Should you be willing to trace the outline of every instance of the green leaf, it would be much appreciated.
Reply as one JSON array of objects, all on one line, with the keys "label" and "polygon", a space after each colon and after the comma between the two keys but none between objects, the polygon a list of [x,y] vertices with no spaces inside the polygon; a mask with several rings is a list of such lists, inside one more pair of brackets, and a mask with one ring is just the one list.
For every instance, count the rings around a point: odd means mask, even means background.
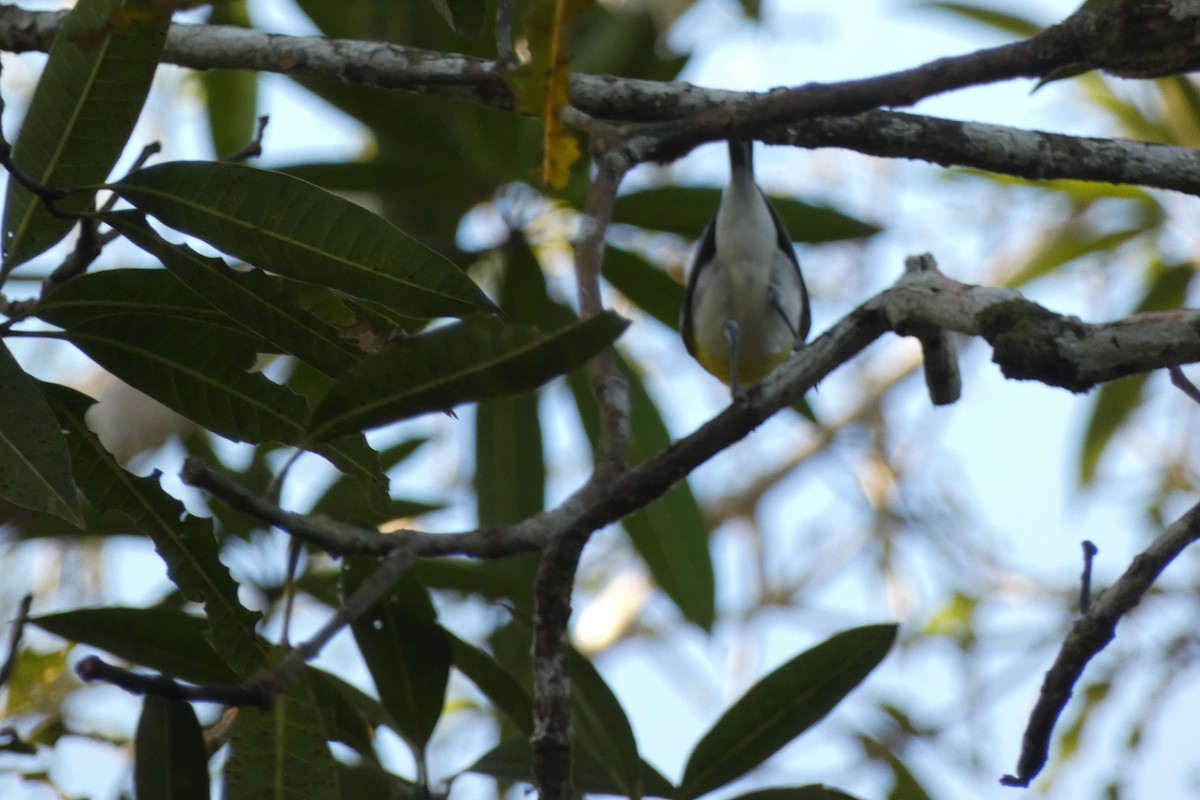
[{"label": "green leaf", "polygon": [[80,275],[57,286],[36,305],[36,313],[39,318],[63,328],[70,328],[86,321],[116,313],[136,312],[189,320],[239,330],[243,328],[227,318],[164,269],[109,269]]},{"label": "green leaf", "polygon": [[483,24],[487,5],[486,0],[430,0],[433,6],[455,33],[465,39],[473,38],[478,35]]},{"label": "green leaf", "polygon": [[[546,475],[538,395],[532,391],[484,400],[477,406],[475,418],[475,466],[474,485],[477,503],[477,521],[480,526],[510,524],[543,510]],[[539,301],[545,297],[545,283],[540,267],[531,249],[518,236],[518,241],[505,249],[507,257],[499,299],[501,310],[513,319],[539,323]]]},{"label": "green leaf", "polygon": [[204,427],[235,441],[295,443],[300,437],[308,407],[302,397],[250,370],[256,359],[256,340],[248,334],[219,325],[204,324],[197,321],[138,312],[111,314],[74,325],[59,336],[72,342],[100,365],[134,387]]},{"label": "green leaf", "polygon": [[327,744],[327,736],[315,698],[306,677],[302,675],[293,681],[286,692],[278,697],[269,711],[249,707],[240,708],[230,740],[231,752],[225,770],[224,799],[232,800],[340,800],[336,766]]},{"label": "green leaf", "polygon": [[[658,500],[622,520],[622,524],[655,580],[688,620],[708,631],[715,618],[715,579],[708,543],[708,526],[687,481],[681,481]],[[669,446],[670,436],[658,410],[640,377],[628,363],[620,361],[630,392],[630,461],[637,463]],[[583,424],[593,444],[598,436],[597,422],[599,414],[590,384],[585,375],[576,371],[568,377]]]},{"label": "green leaf", "polygon": [[684,296],[684,287],[665,272],[636,254],[608,246],[604,255],[603,276],[611,285],[653,317],[672,330],[677,329]]},{"label": "green leaf", "polygon": [[[201,72],[198,77],[204,87],[209,131],[215,154],[222,157],[240,151],[253,140],[257,129],[258,73],[248,70],[224,70],[214,69]],[[221,0],[212,4],[208,25],[233,25],[244,28],[252,28],[246,0]]]},{"label": "green leaf", "polygon": [[888,652],[896,634],[896,625],[873,625],[844,631],[794,658],[759,681],[728,709],[693,749],[676,800],[690,800],[722,786],[748,773],[823,717],[869,674]]},{"label": "green leaf", "polygon": [[642,797],[642,764],[631,724],[618,699],[591,662],[572,647],[568,653],[573,703],[572,717],[577,729],[579,743],[594,755],[598,764],[602,765],[621,790],[620,794],[633,798]]},{"label": "green leaf", "polygon": [[[66,189],[103,182],[121,154],[139,116],[165,41],[172,6],[151,0],[80,0],[61,26],[51,45],[47,65],[33,96],[13,153],[14,164],[40,184]],[[5,259],[0,279],[19,264],[45,251],[64,237],[75,221],[52,216],[43,203],[15,181],[9,180],[2,231]],[[81,212],[88,209],[93,199],[91,194],[78,194],[56,203],[62,211]]]},{"label": "green leaf", "polygon": [[68,640],[103,650],[121,659],[175,678],[196,684],[233,683],[238,677],[218,655],[205,637],[206,620],[176,610],[157,608],[106,607],[76,610],[32,618],[31,622],[44,630]]},{"label": "green leaf", "polygon": [[[373,679],[382,702],[396,722],[398,729],[420,759],[442,711],[451,660],[451,645],[446,632],[436,622],[435,613],[427,592],[411,574],[406,574],[382,599],[351,623],[353,634]],[[344,595],[348,596],[373,574],[378,563],[378,559],[356,558],[347,560],[343,574]]]},{"label": "green leaf", "polygon": [[152,694],[145,697],[135,739],[134,785],[137,800],[210,800],[207,754],[200,726],[191,704],[183,700],[167,699]]},{"label": "green leaf", "polygon": [[259,270],[237,271],[220,259],[203,256],[185,245],[173,245],[155,234],[137,213],[121,212],[103,216],[104,221],[161,262],[168,272],[189,289],[251,333],[264,339],[282,352],[295,356],[329,377],[337,377],[365,355],[358,350],[327,316],[335,316],[348,325],[355,320],[354,315],[328,290],[267,275]]},{"label": "green leaf", "polygon": [[378,757],[374,749],[374,737],[376,729],[382,724],[399,731],[395,721],[379,701],[336,676],[311,666],[306,670],[324,722],[325,729],[331,740],[339,741],[356,751],[361,757],[378,764]]},{"label": "green leaf", "polygon": [[208,638],[213,647],[239,676],[247,677],[262,663],[263,651],[252,629],[258,616],[241,606],[237,596],[237,585],[220,559],[211,521],[189,516],[180,502],[163,491],[156,477],[140,478],[124,470],[102,446],[87,426],[84,416],[93,400],[73,390],[52,384],[42,384],[41,388],[67,435],[80,485],[90,503],[98,509],[119,511],[127,516],[140,531],[151,538],[167,566],[169,576],[187,599],[204,604],[209,624]]},{"label": "green leaf", "polygon": [[1059,268],[1080,258],[1096,253],[1110,255],[1127,242],[1158,226],[1156,221],[1147,225],[1141,225],[1107,234],[1097,236],[1091,231],[1082,230],[1080,224],[1068,224],[1055,231],[1051,239],[1043,244],[1018,271],[1005,281],[1005,285],[1015,288],[1019,288],[1035,279],[1051,273]]},{"label": "green leaf", "polygon": [[477,317],[399,342],[350,369],[318,404],[310,422],[310,441],[320,441],[341,433],[375,427],[426,412],[448,409],[457,404],[531,390],[583,363],[613,342],[629,323],[611,311],[545,336],[530,327],[511,325],[491,317]]},{"label": "green leaf", "polygon": [[810,784],[796,787],[775,787],[750,792],[730,798],[730,800],[857,800],[853,796],[836,789],[819,784]]},{"label": "green leaf", "polygon": [[1148,375],[1137,375],[1105,383],[1096,392],[1084,437],[1079,460],[1079,486],[1086,487],[1093,483],[1102,457],[1113,437],[1133,412],[1142,405],[1143,389],[1148,379]]},{"label": "green leaf", "polygon": [[338,782],[341,792],[341,800],[362,800],[367,797],[371,800],[426,800],[432,795],[426,788],[388,772],[378,766],[369,763],[352,765],[337,763]]},{"label": "green leaf", "polygon": [[419,317],[458,316],[495,307],[476,285],[454,265],[362,207],[294,177],[237,164],[214,162],[168,162],[135,172],[110,188],[140,209],[176,229],[195,236],[224,251],[268,271],[342,291],[350,295],[382,303],[398,313]]},{"label": "green leaf", "polygon": [[473,482],[477,501],[477,524],[481,526],[502,525],[516,522],[542,510],[544,505],[545,466],[543,458],[542,432],[538,409],[538,396],[530,391],[483,401],[477,407],[475,418],[475,473]]},{"label": "green leaf", "polygon": [[[381,507],[361,501],[365,487],[360,479],[343,474],[315,502],[309,512],[313,514],[324,514],[361,527],[376,527],[389,520],[414,517],[443,508],[439,504],[387,497]],[[385,470],[390,469],[402,461],[427,439],[420,438],[406,440],[379,453],[379,467]]]},{"label": "green leaf", "polygon": [[83,517],[72,472],[71,459],[59,425],[42,395],[1,340],[0,342],[0,497],[22,508],[49,513],[78,526],[83,525]]},{"label": "green leaf", "polygon": [[[464,771],[488,775],[506,781],[532,783],[532,750],[528,738],[511,738],[503,740]],[[607,769],[591,753],[584,751],[575,753],[574,768],[574,778],[577,788],[587,793],[614,795],[620,796],[625,792],[611,777]],[[651,767],[643,763],[644,772],[641,779],[646,787],[645,797],[672,797],[674,788]]]},{"label": "green leaf", "polygon": [[[1149,375],[1136,375],[1102,385],[1096,393],[1083,439],[1079,459],[1079,484],[1083,487],[1091,485],[1095,479],[1099,463],[1116,433],[1135,410],[1141,406],[1144,387]],[[1196,274],[1195,266],[1190,263],[1172,265],[1157,264],[1152,268],[1150,283],[1133,313],[1140,313],[1179,308],[1185,304],[1188,290]]]},{"label": "green leaf", "polygon": [[1040,32],[1043,27],[1027,18],[1011,14],[998,8],[965,3],[947,2],[919,2],[914,7],[941,10],[996,30],[1022,38],[1028,38]]},{"label": "green leaf", "polygon": [[532,716],[533,702],[529,693],[498,661],[485,651],[447,632],[451,646],[453,665],[469,679],[508,719],[524,735],[532,734]]},{"label": "green leaf", "polygon": [[[662,187],[621,195],[615,207],[613,221],[652,230],[671,232],[690,238],[697,238],[717,209],[721,190],[695,187]],[[794,242],[817,243],[869,237],[880,231],[878,227],[826,207],[815,206],[788,198],[771,197],[771,201],[778,211]]]}]

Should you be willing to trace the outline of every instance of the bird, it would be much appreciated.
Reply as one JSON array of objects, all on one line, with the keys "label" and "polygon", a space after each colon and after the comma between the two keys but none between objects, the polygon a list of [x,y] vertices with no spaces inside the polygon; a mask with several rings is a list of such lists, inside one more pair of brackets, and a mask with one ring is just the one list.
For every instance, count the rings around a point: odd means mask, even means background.
[{"label": "bird", "polygon": [[752,140],[732,139],[728,141],[731,175],[713,218],[705,228],[689,270],[680,322],[681,334],[688,352],[710,373],[728,385],[734,401],[746,398],[746,386],[755,384],[805,342],[811,326],[809,297],[791,239],[778,213],[754,180]]}]

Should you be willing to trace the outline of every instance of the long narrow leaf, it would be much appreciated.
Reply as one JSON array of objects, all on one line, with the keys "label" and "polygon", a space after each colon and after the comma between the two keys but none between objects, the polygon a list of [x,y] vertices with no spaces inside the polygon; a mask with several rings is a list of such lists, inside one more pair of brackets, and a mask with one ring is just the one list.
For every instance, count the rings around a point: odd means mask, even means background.
[{"label": "long narrow leaf", "polygon": [[33,382],[4,344],[0,341],[0,497],[20,507],[49,513],[77,525],[83,525],[83,520],[67,445],[51,410]]},{"label": "long narrow leaf", "polygon": [[98,317],[73,326],[62,335],[102,366],[136,388],[206,428],[236,441],[295,443],[308,410],[302,397],[256,373],[249,372],[256,358],[256,340],[244,333],[226,327],[146,313],[123,313]]},{"label": "long narrow leaf", "polygon": [[344,375],[315,407],[309,428],[310,441],[321,441],[338,434],[371,428],[426,412],[451,408],[456,404],[530,390],[584,362],[614,341],[629,323],[612,312],[607,312],[545,337],[530,327],[511,325],[490,317],[475,318],[408,339],[358,364]]},{"label": "long narrow leaf", "polygon": [[214,162],[168,162],[135,172],[110,188],[140,209],[176,229],[205,240],[217,248],[267,271],[328,287],[383,304],[398,313],[419,317],[458,316],[474,312],[495,310],[493,305],[475,284],[453,264],[362,207],[295,177],[238,164]]},{"label": "long narrow leaf", "polygon": [[87,498],[96,509],[117,511],[129,517],[138,530],[150,537],[167,566],[168,574],[187,599],[204,604],[209,624],[208,638],[213,647],[234,671],[245,678],[262,663],[263,652],[252,630],[257,616],[240,605],[237,595],[237,585],[220,559],[211,521],[187,515],[182,504],[164,492],[156,478],[140,478],[124,470],[101,445],[87,426],[84,417],[91,399],[73,390],[52,384],[42,384],[42,390],[67,433],[80,484]]},{"label": "long narrow leaf", "polygon": [[271,709],[266,711],[249,707],[240,709],[230,738],[231,753],[225,769],[224,799],[232,800],[340,800],[335,761],[327,744],[327,736],[316,700],[305,675],[291,682],[287,691],[276,699]]},{"label": "long narrow leaf", "polygon": [[[410,573],[396,584],[389,593],[352,623],[352,631],[374,680],[382,702],[394,719],[399,731],[420,758],[441,714],[451,661],[451,645],[446,633],[436,622],[433,607],[426,591]],[[371,575],[378,562],[373,559],[349,559],[343,575],[347,597]]]},{"label": "long narrow leaf", "polygon": [[[80,0],[63,24],[50,47],[48,63],[36,89],[14,150],[14,164],[41,184],[65,189],[96,184],[105,180],[125,146],[139,116],[166,39],[173,4],[143,0]],[[0,276],[55,244],[65,236],[74,222],[52,215],[31,192],[10,179],[6,198],[2,232],[5,260]],[[58,202],[61,210],[86,211],[92,198],[82,194]]]},{"label": "long narrow leaf", "polygon": [[146,696],[135,739],[134,786],[137,800],[158,800],[163,797],[172,800],[210,800],[207,754],[200,726],[193,707],[187,701],[164,698],[151,694]]},{"label": "long narrow leaf", "polygon": [[[622,525],[657,583],[676,605],[687,619],[705,630],[710,629],[715,617],[715,581],[711,555],[709,550],[707,524],[687,481],[682,481],[666,493],[663,497],[624,519]],[[629,387],[631,411],[630,459],[634,464],[670,445],[670,435],[655,403],[649,395],[641,378],[631,366],[621,361]],[[582,373],[576,371],[568,377],[581,420],[593,443],[598,435],[599,414],[591,386]]]},{"label": "long narrow leaf", "polygon": [[728,709],[696,746],[690,756],[676,800],[690,800],[735,780],[760,764],[828,713],[873,670],[890,649],[896,633],[896,625],[874,625],[844,631],[796,657],[759,681]]},{"label": "long narrow leaf", "polygon": [[169,273],[159,269],[109,269],[80,275],[57,286],[37,304],[35,311],[38,317],[60,327],[69,328],[95,318],[118,313],[136,312],[197,321],[209,325],[218,325],[235,329],[240,328]]},{"label": "long narrow leaf", "polygon": [[205,620],[179,611],[159,608],[106,607],[81,609],[32,618],[31,623],[62,638],[103,650],[132,663],[191,683],[233,683],[238,677],[216,653],[205,637]]},{"label": "long narrow leaf", "polygon": [[[308,298],[309,308],[291,287],[304,285],[289,284],[256,270],[238,271],[231,268],[220,259],[203,256],[185,245],[173,245],[155,234],[138,214],[123,212],[104,216],[105,222],[159,260],[170,274],[214,307],[285,353],[294,355],[329,377],[335,377],[347,369],[363,356],[335,326],[310,307],[322,298]],[[352,324],[355,317],[326,289],[324,303],[335,313],[340,310],[343,323]],[[323,291],[318,287],[307,287],[316,292]]]}]

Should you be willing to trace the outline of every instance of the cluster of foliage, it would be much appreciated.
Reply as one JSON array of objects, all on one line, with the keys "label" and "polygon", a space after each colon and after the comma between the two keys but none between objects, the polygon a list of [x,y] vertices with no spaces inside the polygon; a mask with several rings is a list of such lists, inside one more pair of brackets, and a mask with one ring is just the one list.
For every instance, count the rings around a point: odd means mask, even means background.
[{"label": "cluster of foliage", "polygon": [[[435,508],[390,496],[386,471],[409,457],[421,442],[402,438],[377,451],[362,432],[468,402],[479,403],[475,415],[477,515],[480,526],[503,525],[543,510],[545,481],[537,387],[567,374],[585,428],[597,418],[582,364],[621,335],[628,323],[611,311],[583,320],[549,292],[534,251],[516,234],[484,276],[464,273],[453,235],[464,212],[530,173],[542,139],[538,125],[510,113],[328,84],[307,87],[373,129],[378,147],[372,161],[267,171],[228,161],[154,163],[104,183],[131,136],[157,67],[171,19],[170,6],[120,0],[84,0],[65,18],[12,152],[3,226],[5,278],[79,230],[77,245],[61,266],[41,279],[37,298],[8,304],[7,339],[47,338],[69,343],[111,373],[213,435],[258,446],[251,466],[237,470],[201,435],[190,446],[261,492],[269,452],[285,447],[321,455],[342,474],[313,501],[312,510],[368,528]],[[228,742],[223,796],[398,797],[426,793],[451,776],[429,775],[424,753],[443,710],[451,666],[470,679],[492,704],[505,736],[469,769],[508,781],[528,780],[532,707],[529,658],[531,560],[528,556],[485,565],[460,561],[420,564],[351,626],[378,695],[373,698],[330,672],[310,666],[264,709],[245,706],[222,736],[205,738],[188,701],[148,693],[134,741],[137,797],[208,797],[208,754]],[[31,378],[6,347],[0,349],[0,382],[6,387],[0,496],[23,511],[10,527],[21,536],[90,537],[135,534],[151,538],[178,592],[152,608],[86,608],[33,618],[37,627],[170,678],[201,686],[237,684],[261,673],[284,653],[256,631],[261,615],[245,608],[221,553],[224,541],[255,536],[258,523],[217,507],[212,518],[189,516],[155,477],[135,477],[104,448],[84,418],[93,400],[72,388]],[[849,630],[800,655],[755,686],[702,738],[678,787],[640,759],[630,722],[593,665],[577,653],[571,665],[579,743],[577,780],[585,790],[633,796],[698,797],[743,775],[828,712],[885,654],[896,631],[887,625]],[[714,590],[705,519],[686,484],[624,523],[654,577],[689,621],[707,630],[714,622]],[[684,60],[655,57],[650,19],[594,9],[577,27],[575,68],[673,78]],[[355,4],[301,3],[325,35],[352,38],[387,36],[458,49],[490,38],[459,39],[429,5],[384,13],[387,31],[361,21]],[[617,221],[696,232],[715,199],[710,190],[661,189],[625,198]],[[448,590],[505,601],[512,615],[482,650],[439,624],[429,591]],[[28,651],[18,654],[7,713],[44,712],[37,725],[7,743],[9,753],[31,753],[71,732],[60,708],[47,708],[34,697],[43,683]],[[613,251],[605,276],[641,306],[672,325],[681,295],[678,284],[634,253]],[[215,73],[207,78],[214,140],[220,148],[253,136],[254,82]],[[334,609],[373,573],[372,558],[346,558],[340,568],[315,556],[295,587]],[[867,236],[875,229],[835,212],[784,201],[784,218],[827,239]],[[660,414],[632,370],[636,459],[670,442]],[[417,773],[404,778],[384,768],[373,740],[377,727],[392,729],[410,746]],[[136,245],[158,268],[88,268],[117,237]],[[238,266],[162,236],[164,226],[233,258]],[[332,192],[371,192],[387,219]],[[587,170],[577,163],[561,202],[577,201]],[[221,3],[212,21],[245,21],[244,4]],[[264,354],[282,361],[284,369],[252,370]],[[327,743],[345,744],[354,757],[335,761]],[[675,219],[660,219],[664,205],[682,210]],[[98,203],[98,191],[124,202]],[[495,303],[479,286],[494,286]]]},{"label": "cluster of foliage", "polygon": [[[6,534],[17,546],[55,540],[75,549],[119,535],[151,539],[175,589],[149,607],[95,607],[33,616],[29,623],[70,643],[57,650],[15,647],[6,672],[4,757],[31,784],[51,779],[37,755],[84,731],[64,703],[85,688],[66,669],[75,646],[111,654],[137,674],[155,673],[198,688],[243,685],[287,657],[287,648],[263,633],[288,614],[279,563],[232,577],[230,553],[273,536],[260,521],[214,501],[203,518],[109,452],[88,423],[90,396],[31,376],[26,339],[62,342],[187,420],[187,450],[262,498],[277,495],[282,453],[308,453],[289,480],[321,458],[339,471],[302,509],[370,530],[448,511],[488,529],[516,524],[545,510],[553,472],[544,385],[556,378],[584,441],[599,442],[599,412],[584,364],[621,338],[629,322],[611,311],[582,319],[554,277],[557,251],[537,238],[583,208],[590,170],[556,116],[565,98],[566,51],[571,71],[673,81],[688,62],[661,49],[661,20],[634,10],[536,0],[514,21],[535,66],[509,75],[520,114],[462,100],[300,79],[294,82],[369,130],[373,146],[357,160],[294,164],[270,172],[247,165],[245,145],[255,139],[259,74],[217,70],[202,74],[214,150],[232,161],[148,161],[114,178],[152,85],[176,4],[159,0],[81,0],[62,24],[12,150],[2,229],[5,322],[0,327],[0,486]],[[446,717],[474,713],[494,727],[496,740],[464,770],[496,778],[501,791],[531,778],[535,553],[494,560],[424,559],[351,623],[354,649],[375,687],[368,693],[331,671],[308,664],[265,709],[249,706],[202,728],[191,702],[150,691],[132,739],[136,796],[209,797],[209,773],[218,768],[225,797],[409,798],[447,791],[459,770],[438,771],[429,751],[455,735]],[[863,361],[845,413],[813,419],[814,445],[714,501],[698,498],[687,481],[620,521],[632,550],[665,599],[669,622],[626,627],[621,636],[663,637],[681,628],[711,633],[720,620],[710,534],[731,519],[758,530],[761,499],[842,437],[855,440],[859,462],[895,490],[846,492],[854,529],[836,551],[814,541],[801,569],[759,563],[760,583],[742,614],[747,620],[781,606],[812,610],[811,594],[854,554],[889,586],[911,579],[908,552],[930,553],[951,577],[929,616],[901,646],[951,641],[967,676],[997,649],[987,623],[1004,576],[994,544],[963,536],[959,496],[905,461],[904,433],[915,428],[888,404],[916,372]],[[869,674],[895,643],[894,625],[869,625],[836,633],[754,683],[697,741],[677,782],[644,760],[628,715],[588,654],[570,651],[576,782],[583,792],[690,799],[730,786],[818,722]],[[957,173],[956,182],[989,182],[1001,193],[1036,194],[1047,215],[984,281],[1019,288],[1133,252],[1145,257],[1129,312],[1180,307],[1196,271],[1166,235],[1170,199],[1148,190],[1060,181],[1033,189],[1006,178]],[[718,201],[716,189],[657,185],[621,195],[602,276],[620,304],[651,326],[674,329],[682,296],[677,259],[645,243],[698,234]],[[498,55],[491,7],[479,0],[294,2],[325,37],[384,41],[483,58]],[[1200,96],[1185,77],[1141,83],[1136,97],[1095,73],[1075,80],[1117,135],[1194,147]],[[474,451],[469,493],[402,498],[388,482],[429,448],[416,418],[470,407],[453,426]],[[939,737],[940,726],[895,697],[881,699],[875,728],[850,732],[860,758],[891,778],[895,798],[928,796],[906,761],[912,747]],[[1094,397],[1078,461],[1081,486],[1102,485],[1105,460],[1151,398],[1143,375],[1106,385]],[[332,615],[377,572],[378,558],[329,556],[309,547],[293,586],[302,606]],[[632,463],[668,448],[671,404],[657,401],[636,348],[623,341],[617,355],[629,386]],[[795,242],[857,248],[881,228],[833,209],[779,197],[775,202]],[[1091,714],[1136,655],[1131,647],[1083,687],[1081,708],[1063,732],[1063,764],[1078,754]],[[1166,447],[1146,516],[1159,525],[1195,481],[1184,449]],[[482,204],[500,210],[508,236],[482,253],[463,250],[458,235],[465,217]],[[955,3],[925,4],[1024,38],[1039,27],[1006,11]],[[1055,600],[1049,620],[1004,651],[1044,649],[1049,630],[1064,627],[1075,575],[1045,592]],[[1156,685],[1177,687],[1190,630],[1163,636]],[[809,784],[743,793],[759,800],[845,797],[836,790]],[[250,27],[247,0],[214,3],[208,22]],[[447,622],[462,608],[491,610],[484,632]],[[380,744],[386,729],[403,741],[414,768],[407,771]],[[877,283],[871,274],[846,272],[824,295]],[[1130,747],[1137,747],[1153,708],[1130,723]],[[538,168],[553,191],[531,190]],[[455,672],[474,687],[456,696]]]}]

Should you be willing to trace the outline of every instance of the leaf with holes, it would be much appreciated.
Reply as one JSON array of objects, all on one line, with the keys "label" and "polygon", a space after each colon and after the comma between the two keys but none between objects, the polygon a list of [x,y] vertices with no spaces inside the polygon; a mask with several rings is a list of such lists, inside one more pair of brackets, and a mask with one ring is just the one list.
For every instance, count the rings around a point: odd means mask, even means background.
[{"label": "leaf with holes", "polygon": [[71,458],[60,427],[42,395],[4,344],[0,341],[0,497],[20,507],[49,513],[79,526],[84,523],[72,471]]}]

